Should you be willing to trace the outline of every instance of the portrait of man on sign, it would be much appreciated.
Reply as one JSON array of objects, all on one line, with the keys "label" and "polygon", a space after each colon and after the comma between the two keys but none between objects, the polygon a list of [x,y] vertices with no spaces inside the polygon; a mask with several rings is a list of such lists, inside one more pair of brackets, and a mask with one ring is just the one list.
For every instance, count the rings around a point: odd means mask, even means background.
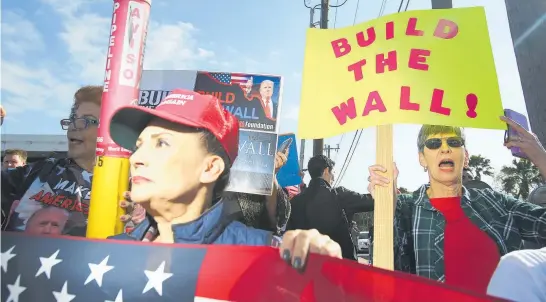
[{"label": "portrait of man on sign", "polygon": [[282,78],[279,76],[237,73],[198,72],[196,79],[194,90],[200,94],[211,95],[219,99],[224,108],[237,117],[240,122],[240,129],[245,130],[254,130],[270,132],[275,132],[277,128],[277,118],[281,100]]}]

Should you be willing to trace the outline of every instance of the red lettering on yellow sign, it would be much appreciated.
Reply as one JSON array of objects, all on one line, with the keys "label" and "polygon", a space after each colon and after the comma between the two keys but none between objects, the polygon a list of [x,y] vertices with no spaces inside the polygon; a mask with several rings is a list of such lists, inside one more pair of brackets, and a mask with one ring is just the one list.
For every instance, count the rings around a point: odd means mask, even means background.
[{"label": "red lettering on yellow sign", "polygon": [[[355,119],[357,116],[357,107],[354,96],[337,106],[333,107],[331,110],[340,125],[344,124],[349,120]],[[378,91],[371,91],[367,97],[361,116],[367,116],[375,111],[382,113],[388,110]],[[451,113],[451,109],[443,106],[444,91],[440,89],[434,89],[431,95],[429,111],[433,113],[449,116]],[[421,104],[415,101],[413,103],[410,98],[411,94],[411,88],[408,86],[402,86],[400,90],[400,96],[398,110],[419,111]],[[467,103],[474,106],[474,97],[477,106],[477,97],[471,93],[471,96],[467,97]],[[475,107],[469,107],[469,112],[475,112]],[[466,113],[470,117],[473,113]]]}]

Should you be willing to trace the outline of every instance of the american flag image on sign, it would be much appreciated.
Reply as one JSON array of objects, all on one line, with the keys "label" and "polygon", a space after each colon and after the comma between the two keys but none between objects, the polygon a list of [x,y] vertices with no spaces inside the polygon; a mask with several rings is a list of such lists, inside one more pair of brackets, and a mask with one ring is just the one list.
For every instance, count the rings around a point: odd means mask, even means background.
[{"label": "american flag image on sign", "polygon": [[206,248],[194,248],[179,250],[160,248],[149,245],[114,244],[119,241],[107,240],[103,241],[79,239],[68,239],[61,237],[37,237],[3,232],[2,237],[1,271],[2,277],[2,301],[23,302],[43,302],[110,301],[114,302],[131,301],[196,301],[196,288],[198,277],[206,252]]},{"label": "american flag image on sign", "polygon": [[294,269],[281,258],[278,250],[271,247],[251,247],[220,245],[198,245],[158,244],[113,240],[94,240],[72,237],[44,237],[30,236],[19,233],[2,232],[1,253],[1,301],[16,302],[112,302],[135,301],[207,302],[218,301],[257,302],[299,302],[363,301],[406,302],[439,301],[446,302],[481,302],[498,300],[456,289],[434,281],[404,273],[383,270],[351,261],[311,254],[304,273]]},{"label": "american flag image on sign", "polygon": [[212,72],[208,74],[214,79],[223,84],[231,85],[232,84],[246,85],[247,81],[252,78],[251,77],[251,76],[245,74],[235,73],[212,73]]}]

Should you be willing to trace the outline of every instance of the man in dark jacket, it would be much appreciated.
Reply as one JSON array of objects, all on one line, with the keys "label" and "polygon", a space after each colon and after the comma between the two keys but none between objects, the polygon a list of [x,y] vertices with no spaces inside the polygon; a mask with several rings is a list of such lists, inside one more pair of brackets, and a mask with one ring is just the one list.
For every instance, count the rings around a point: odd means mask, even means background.
[{"label": "man in dark jacket", "polygon": [[326,156],[320,155],[310,159],[308,165],[308,169],[311,179],[308,188],[302,193],[294,197],[292,201],[292,214],[289,220],[287,229],[316,229],[322,234],[328,235],[331,239],[339,243],[342,249],[343,258],[357,260],[356,250],[351,237],[352,220],[355,213],[373,211],[374,205],[371,195],[367,194],[360,194],[342,187],[333,188],[332,185],[334,181],[333,168],[335,163]]}]

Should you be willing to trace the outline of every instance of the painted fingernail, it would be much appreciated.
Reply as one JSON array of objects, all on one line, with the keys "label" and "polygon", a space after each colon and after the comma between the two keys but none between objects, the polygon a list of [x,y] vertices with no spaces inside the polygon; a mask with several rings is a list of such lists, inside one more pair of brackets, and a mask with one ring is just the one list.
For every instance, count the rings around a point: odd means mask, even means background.
[{"label": "painted fingernail", "polygon": [[272,239],[271,244],[272,247],[276,247],[276,248],[280,247],[281,243],[281,242],[278,238],[274,236]]},{"label": "painted fingernail", "polygon": [[295,257],[292,265],[295,269],[301,269],[302,267],[302,261],[300,257]]},{"label": "painted fingernail", "polygon": [[126,221],[127,221],[132,217],[129,215],[123,215],[122,217],[121,215],[121,220]]},{"label": "painted fingernail", "polygon": [[283,252],[282,256],[283,260],[290,262],[290,250],[286,249]]}]

